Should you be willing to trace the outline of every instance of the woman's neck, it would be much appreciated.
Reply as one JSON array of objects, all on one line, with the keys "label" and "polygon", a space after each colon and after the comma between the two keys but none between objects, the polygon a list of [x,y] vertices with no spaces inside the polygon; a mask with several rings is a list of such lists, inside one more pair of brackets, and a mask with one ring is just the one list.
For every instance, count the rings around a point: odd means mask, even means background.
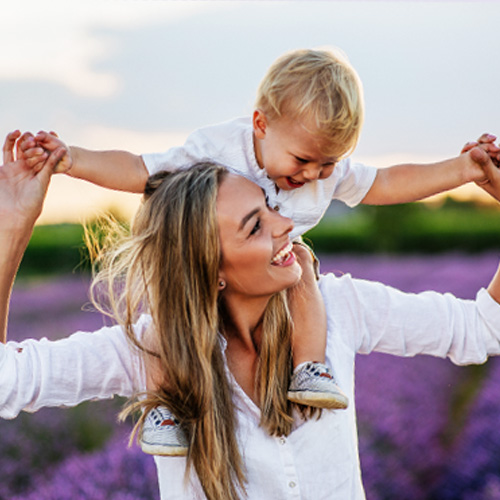
[{"label": "woman's neck", "polygon": [[241,388],[258,407],[255,380],[262,334],[262,318],[268,301],[254,301],[241,303],[239,300],[225,300],[224,306],[226,315],[224,327],[224,333],[227,343],[226,356],[228,367]]},{"label": "woman's neck", "polygon": [[225,327],[225,335],[234,339],[238,339],[241,344],[247,346],[250,352],[252,350],[258,351],[258,347],[260,343],[262,318],[269,299],[267,298],[260,298],[244,299],[229,296],[225,298],[224,303],[226,316]]}]

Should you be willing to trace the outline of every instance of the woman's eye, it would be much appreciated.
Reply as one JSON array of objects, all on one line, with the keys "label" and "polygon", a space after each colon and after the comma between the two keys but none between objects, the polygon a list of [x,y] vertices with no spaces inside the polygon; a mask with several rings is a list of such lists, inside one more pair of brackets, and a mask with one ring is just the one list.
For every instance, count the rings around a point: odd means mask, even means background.
[{"label": "woman's eye", "polygon": [[258,218],[255,224],[250,233],[250,237],[251,236],[257,232],[260,228],[261,226],[261,222],[260,218]]},{"label": "woman's eye", "polygon": [[266,194],[265,201],[266,207],[268,207],[269,209],[270,205],[269,196],[267,195]]}]

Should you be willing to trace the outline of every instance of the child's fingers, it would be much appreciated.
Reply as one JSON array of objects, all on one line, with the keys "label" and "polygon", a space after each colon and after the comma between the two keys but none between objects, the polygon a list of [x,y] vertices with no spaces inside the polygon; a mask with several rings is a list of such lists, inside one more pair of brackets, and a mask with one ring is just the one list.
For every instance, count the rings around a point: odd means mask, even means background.
[{"label": "child's fingers", "polygon": [[50,140],[50,134],[44,131],[40,131],[36,134],[35,138],[35,142],[36,140],[37,144],[43,144]]},{"label": "child's fingers", "polygon": [[294,242],[293,247],[293,251],[297,258],[298,263],[302,268],[302,280],[307,282],[310,281],[314,282],[316,280],[315,265],[315,261],[311,252],[306,246],[298,242]]},{"label": "child's fingers", "polygon": [[300,264],[308,264],[312,265],[313,260],[310,252],[305,246],[300,243],[294,242],[293,247],[293,251],[295,254]]},{"label": "child's fingers", "polygon": [[37,133],[37,136],[45,136],[49,135],[53,136],[57,138],[59,137],[57,133],[55,131],[51,131],[47,132],[42,130]]},{"label": "child's fingers", "polygon": [[474,147],[478,146],[478,142],[476,141],[470,141],[465,144],[461,151],[462,154],[467,152],[474,148]]},{"label": "child's fingers", "polygon": [[43,167],[49,155],[48,153],[44,151],[43,153],[37,156],[28,158],[24,158],[27,165],[35,174],[39,172]]},{"label": "child's fingers", "polygon": [[24,161],[26,166],[30,169],[35,173],[36,173],[42,168],[43,164],[47,159],[49,155],[44,149],[38,146],[36,146],[22,151],[22,158]]},{"label": "child's fingers", "polygon": [[479,143],[493,143],[498,138],[494,135],[489,133],[483,133],[478,140]]},{"label": "child's fingers", "polygon": [[58,135],[53,132],[39,131],[35,137],[37,144],[45,146],[51,148],[55,148],[59,146],[60,140],[54,141],[54,139],[58,139]]},{"label": "child's fingers", "polygon": [[50,151],[52,151],[59,147],[64,145],[56,133],[52,131],[50,132],[41,131],[37,133],[35,139],[37,144],[41,146]]},{"label": "child's fingers", "polygon": [[34,145],[23,150],[22,151],[23,154],[26,159],[31,158],[35,158],[44,154],[45,153],[45,149],[39,146]]},{"label": "child's fingers", "polygon": [[18,141],[19,146],[23,151],[30,148],[35,146],[36,144],[34,136],[29,132],[24,132],[20,137]]}]

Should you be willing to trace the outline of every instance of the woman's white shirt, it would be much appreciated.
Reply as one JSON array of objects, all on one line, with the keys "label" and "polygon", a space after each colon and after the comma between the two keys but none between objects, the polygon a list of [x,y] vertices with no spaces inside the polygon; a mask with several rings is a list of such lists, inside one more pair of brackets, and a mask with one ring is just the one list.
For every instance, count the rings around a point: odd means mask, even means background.
[{"label": "woman's white shirt", "polygon": [[[299,499],[364,499],[359,463],[354,393],[354,362],[356,354],[378,351],[404,356],[427,354],[450,358],[457,364],[483,363],[489,355],[500,354],[500,307],[484,289],[479,292],[475,301],[463,301],[452,296],[428,292],[416,295],[403,293],[378,283],[352,279],[350,275],[339,277],[329,275],[321,277],[320,286],[327,308],[328,326],[327,363],[334,368],[339,384],[350,399],[349,409],[340,411],[324,411],[321,419],[304,422],[297,416],[294,431],[286,438],[269,437],[259,426],[259,410],[235,383],[235,401],[238,419],[238,439],[247,470],[247,498],[256,500]],[[145,388],[144,370],[136,349],[130,346],[119,326],[92,333],[77,333],[67,339],[55,342],[28,340],[20,343],[12,342],[0,346],[0,417],[12,418],[22,410],[33,411],[45,406],[70,406],[89,399],[105,399],[117,394],[129,397]],[[181,457],[155,457],[162,500],[203,498],[197,479],[193,474],[184,483],[185,459]],[[143,317],[137,326],[138,336],[148,326],[149,318]]]}]

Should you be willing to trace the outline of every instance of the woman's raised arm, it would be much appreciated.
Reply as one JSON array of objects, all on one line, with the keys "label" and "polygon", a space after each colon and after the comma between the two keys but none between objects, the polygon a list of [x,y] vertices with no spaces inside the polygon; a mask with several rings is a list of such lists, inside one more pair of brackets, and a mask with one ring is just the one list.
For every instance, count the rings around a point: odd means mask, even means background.
[{"label": "woman's raised arm", "polygon": [[0,341],[5,343],[6,339],[7,318],[11,291],[15,276],[33,229],[34,224],[41,211],[53,169],[64,153],[64,149],[59,149],[53,152],[48,158],[41,169],[35,173],[27,166],[22,158],[16,159],[14,151],[16,142],[21,135],[19,130],[11,133],[6,137],[3,148],[3,163],[0,167]]},{"label": "woman's raised arm", "polygon": [[[500,201],[500,168],[490,162],[486,169],[487,179],[485,182],[478,185],[497,200]],[[499,267],[488,287],[488,292],[496,302],[500,303],[500,264]]]}]

